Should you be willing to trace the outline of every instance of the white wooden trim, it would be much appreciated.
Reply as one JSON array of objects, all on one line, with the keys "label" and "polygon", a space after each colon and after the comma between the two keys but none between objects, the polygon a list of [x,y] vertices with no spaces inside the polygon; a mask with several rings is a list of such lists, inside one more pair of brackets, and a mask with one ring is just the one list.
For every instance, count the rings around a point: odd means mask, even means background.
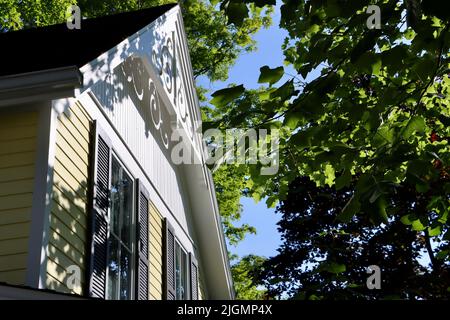
[{"label": "white wooden trim", "polygon": [[27,259],[27,269],[25,285],[35,288],[44,288],[45,284],[46,261],[46,250],[48,238],[48,232],[50,208],[51,188],[53,177],[53,169],[54,147],[52,147],[56,133],[56,114],[50,101],[40,107],[37,142],[37,150],[35,166],[35,172],[34,189],[32,201],[31,222],[29,240],[29,249]]},{"label": "white wooden trim", "polygon": [[6,106],[26,103],[34,101],[41,101],[55,99],[74,95],[74,90],[83,83],[82,76],[79,70],[75,65],[70,67],[58,68],[34,72],[13,75],[0,77],[0,106]]}]

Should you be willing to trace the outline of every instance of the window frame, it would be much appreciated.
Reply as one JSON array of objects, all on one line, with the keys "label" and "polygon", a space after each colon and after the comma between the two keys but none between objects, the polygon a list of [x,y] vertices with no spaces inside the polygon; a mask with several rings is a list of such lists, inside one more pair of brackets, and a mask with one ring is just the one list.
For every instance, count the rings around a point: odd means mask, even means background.
[{"label": "window frame", "polygon": [[[114,158],[117,161],[121,168],[126,172],[133,182],[132,193],[132,200],[131,209],[132,207],[130,228],[131,238],[131,277],[128,279],[131,284],[130,289],[130,296],[128,300],[135,300],[136,281],[137,267],[136,263],[137,251],[136,219],[136,202],[137,180],[122,160],[117,151],[113,148],[111,148],[109,182],[108,190],[111,191],[112,185],[112,163]],[[108,264],[110,257],[110,243],[112,226],[111,225],[111,200],[110,198],[108,208],[108,217],[107,222],[108,226],[107,239],[107,258],[106,265],[105,300],[112,300],[108,298],[109,268]],[[122,246],[124,246],[120,238],[119,240]],[[115,234],[112,236],[118,238]]]},{"label": "window frame", "polygon": [[[186,300],[190,300],[190,289],[191,283],[190,276],[189,255],[188,249],[187,251],[185,247],[184,247],[179,239],[175,236],[175,249],[174,247],[175,253],[175,300],[180,301]],[[184,299],[178,299],[177,294],[176,268],[177,254],[177,248],[179,248],[181,253],[184,254],[185,258],[184,260],[185,278],[186,287],[184,288],[185,292],[185,296]]]}]

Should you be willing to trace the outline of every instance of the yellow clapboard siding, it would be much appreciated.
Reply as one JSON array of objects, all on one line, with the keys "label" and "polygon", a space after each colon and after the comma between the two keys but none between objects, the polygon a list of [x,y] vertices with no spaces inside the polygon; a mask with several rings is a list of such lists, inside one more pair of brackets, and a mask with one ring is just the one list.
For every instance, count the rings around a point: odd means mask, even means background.
[{"label": "yellow clapboard siding", "polygon": [[0,211],[0,225],[4,225],[22,223],[26,222],[31,221],[31,207],[26,207],[24,208],[17,208],[6,210],[4,210]]},{"label": "yellow clapboard siding", "polygon": [[61,251],[57,248],[51,244],[49,244],[48,249],[48,257],[58,264],[60,266],[66,269],[71,266],[77,265],[83,273],[84,269],[85,271],[84,260],[83,258],[81,261],[75,261],[69,256],[65,253]]},{"label": "yellow clapboard siding", "polygon": [[151,223],[150,230],[150,234],[152,235],[157,239],[162,239],[162,235],[163,233],[162,229],[156,226],[156,227],[152,224]]},{"label": "yellow clapboard siding", "polygon": [[162,217],[152,203],[150,206],[150,215],[153,220],[153,224],[158,226],[162,228],[163,222],[163,217]]},{"label": "yellow clapboard siding", "polygon": [[55,207],[55,211],[51,210],[51,214],[55,216],[68,227],[72,231],[77,234],[80,238],[84,239],[86,238],[85,233],[86,235],[86,228],[83,226],[66,211],[61,209],[60,207]]},{"label": "yellow clapboard siding", "polygon": [[75,256],[80,255],[78,256],[83,256],[84,254],[82,250],[79,250],[79,248],[73,245],[61,235],[55,231],[51,229],[49,233],[49,243],[51,243],[55,246],[59,248],[61,250],[66,253],[69,252]]},{"label": "yellow clapboard siding", "polygon": [[68,289],[67,286],[59,281],[50,274],[48,272],[46,279],[45,284],[46,282],[46,288],[52,290],[63,293],[72,293],[71,290]]},{"label": "yellow clapboard siding", "polygon": [[51,216],[51,226],[52,230],[56,232],[60,235],[72,246],[81,252],[85,252],[85,244],[83,240],[75,233],[72,231],[66,226],[58,219],[52,215]]},{"label": "yellow clapboard siding", "polygon": [[14,153],[10,154],[0,155],[0,168],[7,168],[20,166],[31,165],[35,163],[35,154],[34,150],[29,152]]},{"label": "yellow clapboard siding", "polygon": [[79,101],[75,104],[76,106],[80,112],[80,114],[83,114],[85,118],[89,120],[90,121],[92,121],[92,118],[91,117],[86,110],[81,104]]},{"label": "yellow clapboard siding", "polygon": [[0,210],[4,210],[13,209],[19,207],[27,207],[32,205],[32,194],[30,193],[25,193],[23,194],[9,195],[0,197]]},{"label": "yellow clapboard siding", "polygon": [[80,174],[76,175],[69,169],[62,165],[60,161],[56,161],[54,166],[56,179],[56,182],[61,184],[64,183],[75,193],[82,197],[82,198],[86,198],[87,196],[86,192],[88,188],[88,184],[87,180],[84,176]]},{"label": "yellow clapboard siding", "polygon": [[57,141],[57,146],[55,151],[55,155],[56,161],[58,161],[66,168],[71,172],[74,177],[79,179],[82,181],[87,179],[88,171],[88,164],[82,161],[78,156],[78,152],[74,151],[72,147],[67,145],[65,142],[61,144]]},{"label": "yellow clapboard siding", "polygon": [[67,114],[66,112],[66,117],[67,115],[69,119],[73,116],[75,116],[89,133],[90,130],[91,122],[90,116],[89,118],[86,113],[81,110],[83,109],[79,104],[75,103],[70,109],[70,114]]},{"label": "yellow clapboard siding", "polygon": [[23,179],[30,179],[34,178],[34,173],[35,169],[34,165],[30,165],[26,166],[20,166],[12,168],[8,168],[0,169],[0,182],[5,182],[18,180]]},{"label": "yellow clapboard siding", "polygon": [[14,285],[24,285],[25,281],[26,273],[26,269],[18,269],[16,270],[0,272],[0,282],[3,282]]},{"label": "yellow clapboard siding", "polygon": [[[87,183],[84,181],[80,183],[72,176],[68,174],[65,168],[54,172],[54,185],[58,187],[59,190],[63,191],[63,193],[77,197],[84,202],[88,201],[87,200],[88,193]],[[59,167],[59,165],[56,166]]]},{"label": "yellow clapboard siding", "polygon": [[57,140],[56,145],[57,147],[55,151],[55,156],[66,168],[70,169],[66,164],[66,160],[70,161],[71,165],[82,173],[86,177],[88,172],[89,156],[88,152],[84,151],[84,149],[77,145],[69,145],[65,140],[61,138],[61,139]]},{"label": "yellow clapboard siding", "polygon": [[0,281],[12,284],[24,284],[27,265],[32,199],[34,188],[35,161],[37,146],[36,142],[38,118],[38,112],[2,112],[0,116]]},{"label": "yellow clapboard siding", "polygon": [[151,245],[150,249],[150,253],[151,257],[157,261],[159,263],[161,263],[163,254],[162,251],[162,247],[157,247],[153,245]]},{"label": "yellow clapboard siding", "polygon": [[160,231],[159,233],[151,224],[150,229],[150,236],[152,239],[154,244],[155,242],[158,245],[162,245],[163,238],[162,234],[164,234]]},{"label": "yellow clapboard siding", "polygon": [[151,283],[149,287],[150,295],[154,298],[152,299],[158,300],[162,300],[163,292],[163,286],[161,285],[156,286],[152,284]]},{"label": "yellow clapboard siding", "polygon": [[164,255],[156,253],[154,250],[150,252],[150,262],[156,265],[163,265],[163,256]]},{"label": "yellow clapboard siding", "polygon": [[74,210],[69,211],[65,208],[60,205],[57,201],[52,201],[52,205],[51,210],[52,214],[54,214],[59,217],[63,216],[65,218],[61,219],[67,224],[72,222],[68,219],[75,221],[85,230],[87,229],[87,215],[83,214],[78,211]]},{"label": "yellow clapboard siding", "polygon": [[4,127],[14,128],[18,126],[37,124],[38,120],[38,113],[36,112],[13,112],[11,113],[2,113],[0,116],[0,124],[3,128]]},{"label": "yellow clapboard siding", "polygon": [[150,218],[153,223],[151,225],[153,229],[158,231],[158,234],[162,234],[163,227],[162,225],[162,221],[160,217],[156,216],[151,214]]},{"label": "yellow clapboard siding", "polygon": [[23,238],[13,239],[0,241],[0,256],[13,254],[16,253],[26,253],[28,250],[28,245],[29,245],[27,236]]},{"label": "yellow clapboard siding", "polygon": [[[150,284],[155,287],[157,288],[161,287],[162,289],[162,283],[161,279],[158,279],[158,277],[150,277]],[[157,276],[159,276],[158,274]]]},{"label": "yellow clapboard siding", "polygon": [[19,180],[7,182],[0,182],[0,197],[8,195],[11,195],[25,193],[33,193],[34,181],[33,179],[26,179],[24,180]]},{"label": "yellow clapboard siding", "polygon": [[81,139],[81,136],[77,136],[71,132],[61,123],[57,127],[56,141],[59,141],[61,144],[64,143],[73,147],[74,150],[80,151],[79,157],[86,163],[88,163],[88,159],[89,145],[84,139]]},{"label": "yellow clapboard siding", "polygon": [[[60,261],[58,262],[49,257],[48,256],[47,263],[47,270],[51,270],[52,272],[52,276],[57,280],[65,284],[69,275],[73,274],[68,270],[69,265],[70,266],[74,264],[62,265],[61,266]],[[84,280],[82,276],[80,279],[80,283],[83,284]]]},{"label": "yellow clapboard siding", "polygon": [[162,285],[158,286],[155,286],[151,284],[149,285],[149,289],[150,299],[153,300],[162,300],[163,296],[163,287]]},{"label": "yellow clapboard siding", "polygon": [[150,258],[150,262],[149,266],[150,270],[156,274],[158,273],[161,274],[163,273],[163,267],[162,260],[158,261],[153,256]]},{"label": "yellow clapboard siding", "polygon": [[0,127],[0,141],[6,141],[22,139],[27,138],[31,138],[36,137],[37,127],[36,125],[30,125],[28,126],[18,126],[11,129],[12,128],[3,127],[5,126]]},{"label": "yellow clapboard siding", "polygon": [[82,294],[82,287],[72,290],[67,289],[64,278],[65,274],[64,269],[69,265],[77,265],[81,268],[83,280],[86,264],[87,220],[88,212],[87,208],[89,167],[90,134],[91,120],[80,106],[74,105],[58,117],[56,141],[52,203],[50,222],[51,229],[50,233],[47,272],[47,284],[49,288],[53,288],[58,291]]},{"label": "yellow clapboard siding", "polygon": [[27,237],[29,236],[29,231],[30,223],[28,222],[22,222],[24,223],[19,223],[4,225],[0,225],[0,241],[7,239],[11,239]]},{"label": "yellow clapboard siding", "polygon": [[4,155],[6,154],[24,152],[31,151],[35,151],[36,149],[36,141],[35,137],[30,137],[32,138],[27,138],[15,140],[5,141],[0,141],[0,155]]},{"label": "yellow clapboard siding", "polygon": [[163,229],[162,231],[163,221],[162,217],[159,213],[155,206],[150,201],[150,206],[149,223],[150,225],[149,232],[150,230],[149,249],[150,254],[149,257],[150,262],[149,267],[150,274],[149,279],[149,294],[152,299],[162,299],[163,295],[163,254],[162,256],[163,248]]},{"label": "yellow clapboard siding", "polygon": [[58,261],[56,257],[62,257],[63,259],[67,259],[67,261],[71,261],[70,265],[71,264],[75,264],[79,266],[80,268],[84,270],[86,266],[85,263],[86,261],[84,256],[77,250],[71,246],[69,245],[63,247],[59,246],[59,243],[54,241],[49,241],[49,255],[53,260]]},{"label": "yellow clapboard siding", "polygon": [[157,288],[161,288],[163,287],[162,280],[163,282],[163,278],[162,274],[158,273],[157,274],[151,273],[150,272],[149,280],[149,284],[154,287]]},{"label": "yellow clapboard siding", "polygon": [[163,299],[162,294],[160,291],[160,289],[150,286],[150,300],[161,300]]},{"label": "yellow clapboard siding", "polygon": [[9,271],[26,268],[27,260],[27,253],[21,253],[19,254],[14,254],[2,256],[0,256],[0,271]]},{"label": "yellow clapboard siding", "polygon": [[[69,128],[70,132],[75,135],[78,133],[78,134],[81,138],[85,140],[86,143],[89,143],[89,133],[79,120],[75,117],[73,116],[69,118],[64,114],[63,114],[59,116],[59,121],[63,123],[67,128]],[[76,130],[72,131],[72,129],[73,128]]]},{"label": "yellow clapboard siding", "polygon": [[52,191],[53,200],[57,202],[63,208],[69,212],[74,218],[81,217],[86,215],[86,203],[82,199],[71,193],[67,190],[61,191],[57,185],[54,185],[53,192]]},{"label": "yellow clapboard siding", "polygon": [[81,280],[78,285],[76,285],[72,290],[67,287],[67,282],[71,273],[68,273],[65,268],[62,267],[50,259],[47,259],[47,270],[50,275],[51,276],[47,276],[46,283],[47,287],[56,291],[67,293],[71,293],[82,294],[83,279],[79,279]]}]

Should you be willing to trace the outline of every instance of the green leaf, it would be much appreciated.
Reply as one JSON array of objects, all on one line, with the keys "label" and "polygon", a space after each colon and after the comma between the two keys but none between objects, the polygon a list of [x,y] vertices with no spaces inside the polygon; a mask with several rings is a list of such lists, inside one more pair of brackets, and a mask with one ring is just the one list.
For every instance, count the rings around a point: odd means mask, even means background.
[{"label": "green leaf", "polygon": [[267,197],[266,204],[269,209],[270,208],[275,208],[275,207],[278,202],[278,198],[275,194],[274,196],[272,196],[268,198]]},{"label": "green leaf", "polygon": [[409,214],[407,215],[405,215],[400,218],[402,219],[400,219],[403,224],[408,225],[412,225],[412,224],[416,219],[417,221],[417,217],[413,216],[415,215]]},{"label": "green leaf", "polygon": [[343,222],[349,222],[352,218],[354,215],[358,213],[361,207],[361,205],[358,199],[357,199],[354,194],[343,209],[341,213],[338,214],[337,219]]},{"label": "green leaf", "polygon": [[343,174],[336,179],[335,186],[336,190],[340,190],[350,185],[352,178],[351,172],[348,170],[344,170]]},{"label": "green leaf", "polygon": [[240,1],[232,0],[228,3],[228,4],[225,9],[225,12],[228,18],[228,22],[229,24],[233,23],[237,26],[241,26],[244,20],[245,19],[249,17],[249,12],[248,8],[246,4]]},{"label": "green leaf", "polygon": [[386,144],[391,144],[394,142],[395,136],[395,131],[387,125],[381,125],[383,126],[379,127],[373,139],[373,142],[374,146],[378,148]]},{"label": "green leaf", "polygon": [[382,65],[382,60],[380,55],[372,53],[373,52],[367,52],[362,54],[356,62],[355,66],[361,71],[359,72],[364,72],[370,74],[378,75],[381,69]]},{"label": "green leaf", "polygon": [[288,112],[285,117],[284,122],[283,122],[285,126],[290,127],[288,128],[293,129],[297,128],[298,124],[302,118],[302,116],[297,112]]},{"label": "green leaf", "polygon": [[283,77],[284,73],[284,69],[282,66],[272,69],[267,66],[264,66],[260,68],[260,75],[258,81],[258,83],[268,83],[271,85],[277,82]]},{"label": "green leaf", "polygon": [[442,231],[442,226],[440,225],[438,225],[434,227],[428,227],[428,230],[429,236],[433,237],[436,236],[440,235]]},{"label": "green leaf", "polygon": [[426,123],[423,117],[419,116],[413,116],[408,122],[401,132],[402,137],[407,140],[408,139],[415,133],[422,133],[425,131],[426,127]]},{"label": "green leaf", "polygon": [[412,222],[412,229],[415,231],[421,231],[425,230],[425,227],[420,220],[421,219],[418,219]]},{"label": "green leaf", "polygon": [[[445,260],[449,255],[450,251],[448,250],[443,250],[441,251],[436,254],[436,258],[439,260]],[[447,290],[448,291],[450,292],[450,290]],[[448,288],[449,289],[450,289],[450,287]]]},{"label": "green leaf", "polygon": [[379,198],[383,193],[383,191],[377,186],[376,186],[374,191],[371,196],[369,200],[370,203],[373,203],[379,199]]},{"label": "green leaf", "polygon": [[334,262],[330,262],[326,261],[321,265],[320,269],[327,272],[335,274],[342,273],[346,271],[346,266],[345,264],[341,264]]},{"label": "green leaf", "polygon": [[372,64],[372,74],[378,76],[381,70],[382,65],[382,61],[380,57],[377,58]]},{"label": "green leaf", "polygon": [[334,184],[335,176],[335,171],[332,165],[328,164],[326,165],[325,166],[324,174],[325,176],[325,183],[331,186]]},{"label": "green leaf", "polygon": [[298,93],[299,92],[295,90],[294,84],[292,79],[290,80],[289,80],[270,94],[270,98],[273,99],[279,97],[282,101],[287,100]]},{"label": "green leaf", "polygon": [[377,199],[376,204],[378,211],[379,218],[380,218],[382,222],[387,223],[388,223],[388,218],[386,209],[388,204],[385,198],[386,197],[381,196]]},{"label": "green leaf", "polygon": [[436,63],[434,58],[430,55],[426,55],[417,61],[416,65],[412,68],[413,76],[414,76],[419,80],[424,83],[432,76],[436,68]]},{"label": "green leaf", "polygon": [[215,92],[211,95],[213,98],[210,102],[212,104],[216,106],[217,107],[224,106],[231,102],[242,95],[245,91],[245,89],[243,85],[238,85],[240,86],[236,86],[219,90]]}]

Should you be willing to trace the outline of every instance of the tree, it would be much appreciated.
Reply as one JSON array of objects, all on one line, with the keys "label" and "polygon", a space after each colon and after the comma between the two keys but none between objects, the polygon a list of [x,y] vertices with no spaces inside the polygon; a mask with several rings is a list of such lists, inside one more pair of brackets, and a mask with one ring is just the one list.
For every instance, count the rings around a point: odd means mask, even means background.
[{"label": "tree", "polygon": [[245,176],[248,167],[242,166],[226,166],[226,165],[218,168],[213,174],[218,203],[225,235],[231,245],[236,245],[245,238],[245,235],[249,233],[256,234],[256,229],[248,224],[243,224],[238,227],[234,224],[241,219],[242,209],[240,202],[241,197],[245,194],[246,187]]},{"label": "tree", "polygon": [[[266,290],[259,288],[255,285],[257,275],[263,264],[265,260],[264,258],[254,255],[248,255],[243,257],[231,266],[235,288],[236,294],[236,299],[241,300],[262,300],[266,298]],[[232,259],[233,260],[238,258],[235,255]]]},{"label": "tree", "polygon": [[[230,126],[280,128],[284,130],[280,140],[280,171],[269,179],[262,179],[256,166],[250,167],[247,182],[251,188],[248,192],[258,199],[266,197],[269,206],[286,199],[292,182],[299,177],[308,177],[319,187],[333,187],[338,191],[352,188],[352,196],[333,210],[334,218],[344,224],[348,224],[364,217],[379,226],[397,224],[399,220],[414,232],[421,233],[427,243],[440,243],[436,246],[426,245],[433,265],[438,256],[447,266],[450,260],[448,222],[450,202],[450,125],[450,17],[449,3],[434,0],[378,1],[354,0],[282,0],[280,26],[289,32],[283,46],[285,61],[279,61],[293,67],[298,73],[284,83],[278,84],[284,73],[284,67],[272,68],[262,66],[259,82],[269,84],[259,90],[259,101],[254,101],[250,109],[240,109],[238,101],[244,100],[252,92],[236,86],[217,92],[223,97],[213,100],[216,111],[216,126],[226,128]],[[381,29],[369,28],[367,22],[373,13],[367,9],[369,4],[379,6],[381,17]],[[236,18],[246,18],[244,7],[251,1],[223,0],[222,5],[242,8]],[[405,193],[418,201],[407,206],[398,206],[396,196]],[[407,234],[403,242],[409,243]],[[271,1],[254,1],[261,4]],[[314,78],[314,71],[321,75]],[[236,15],[232,10],[228,15]]]},{"label": "tree", "polygon": [[20,1],[12,0],[2,0],[0,7],[0,32],[15,30],[37,26],[43,26],[65,21],[65,17],[68,6],[76,3],[76,0],[24,0]]},{"label": "tree", "polygon": [[[338,190],[330,186],[319,187],[307,177],[299,177],[290,184],[287,198],[281,202],[276,211],[283,215],[278,225],[282,235],[283,243],[276,256],[265,261],[259,270],[256,283],[260,282],[269,289],[268,295],[304,299],[436,299],[449,298],[450,265],[435,257],[431,249],[430,235],[425,232],[412,229],[403,222],[402,213],[406,208],[412,208],[412,214],[423,214],[421,204],[425,202],[421,194],[414,189],[401,186],[391,200],[392,205],[399,210],[390,216],[388,224],[376,224],[369,215],[358,215],[348,222],[342,223],[336,217],[354,194],[355,185]],[[379,266],[381,271],[381,290],[371,290],[365,285],[369,275],[365,269],[373,265]],[[440,244],[448,249],[448,242]],[[427,266],[423,256],[429,257]]]}]

